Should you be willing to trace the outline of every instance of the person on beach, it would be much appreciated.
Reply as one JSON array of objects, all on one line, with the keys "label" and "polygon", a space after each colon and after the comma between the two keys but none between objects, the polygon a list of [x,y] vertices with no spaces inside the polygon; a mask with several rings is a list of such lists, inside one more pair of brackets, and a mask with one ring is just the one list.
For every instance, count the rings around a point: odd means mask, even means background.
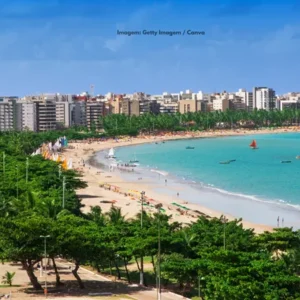
[{"label": "person on beach", "polygon": [[179,197],[179,192],[177,192],[177,197]]},{"label": "person on beach", "polygon": [[165,185],[167,185],[167,179],[165,179]]},{"label": "person on beach", "polygon": [[282,218],[282,227],[284,227],[284,218]]},{"label": "person on beach", "polygon": [[278,215],[277,222],[277,227],[279,227],[280,217]]}]

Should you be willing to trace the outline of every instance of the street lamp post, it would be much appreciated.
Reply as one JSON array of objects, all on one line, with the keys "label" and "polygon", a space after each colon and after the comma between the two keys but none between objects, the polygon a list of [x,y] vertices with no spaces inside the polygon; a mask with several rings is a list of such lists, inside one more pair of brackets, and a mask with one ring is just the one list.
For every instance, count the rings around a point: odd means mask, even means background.
[{"label": "street lamp post", "polygon": [[224,250],[226,250],[226,218],[227,217],[223,216],[222,220],[223,222],[223,226],[224,224],[223,229],[223,238]]},{"label": "street lamp post", "polygon": [[19,193],[19,168],[20,167],[16,166],[16,187],[17,191],[16,189],[17,195],[17,199],[18,201]]},{"label": "street lamp post", "polygon": [[160,215],[162,204],[160,203],[155,206],[157,208],[158,218],[158,247],[157,264],[157,300],[161,300],[161,271],[160,267],[161,261],[161,241],[160,224]]},{"label": "street lamp post", "polygon": [[143,210],[144,200],[145,193],[143,190],[141,193],[141,229],[143,226],[143,214],[144,208]]},{"label": "street lamp post", "polygon": [[26,185],[28,182],[28,173],[29,163],[29,159],[27,156],[26,161]]},{"label": "street lamp post", "polygon": [[[143,190],[141,193],[141,230],[143,227],[143,208],[145,192]],[[141,259],[140,274],[140,285],[144,285],[144,280],[143,263],[143,255],[141,255]]]},{"label": "street lamp post", "polygon": [[199,274],[198,279],[198,296],[200,300],[201,294],[201,280],[204,280],[205,278],[206,277],[201,277]]},{"label": "street lamp post", "polygon": [[45,283],[44,292],[46,299],[47,297],[47,238],[51,237],[49,236],[51,235],[43,236],[45,235],[41,235],[40,238],[44,238],[44,250],[45,262],[44,266],[45,278]]},{"label": "street lamp post", "polygon": [[61,165],[58,166],[59,170],[58,173],[59,175],[59,179],[61,176],[62,170],[61,169]]},{"label": "street lamp post", "polygon": [[6,156],[4,151],[3,154],[3,181],[5,177],[5,160]]},{"label": "street lamp post", "polygon": [[65,180],[65,176],[63,176],[63,199],[62,204],[63,210],[65,207],[65,187],[66,185]]}]

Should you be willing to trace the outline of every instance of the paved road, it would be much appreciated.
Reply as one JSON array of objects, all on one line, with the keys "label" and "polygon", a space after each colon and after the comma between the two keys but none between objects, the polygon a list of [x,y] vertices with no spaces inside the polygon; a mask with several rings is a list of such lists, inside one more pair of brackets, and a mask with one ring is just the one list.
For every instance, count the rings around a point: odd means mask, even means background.
[{"label": "paved road", "polygon": [[[80,267],[78,272],[81,278],[83,279],[90,280],[107,281],[112,281],[107,278],[103,276],[96,274],[95,273],[84,268]],[[72,269],[74,266],[74,264],[67,262],[61,262],[57,260],[56,262],[57,266],[65,268],[71,267]],[[71,268],[70,270],[70,275],[71,273]]]},{"label": "paved road", "polygon": [[[112,299],[119,300],[124,299],[121,294],[127,294],[130,298],[138,300],[157,300],[157,294],[155,289],[142,289],[136,285],[128,286],[125,282],[116,283],[108,278],[97,274],[84,268],[80,268],[78,273],[83,280],[96,281],[102,282],[100,290],[112,293],[117,296],[111,297],[100,296],[99,299],[108,300]],[[5,264],[0,266],[0,279],[6,271],[12,272],[16,272],[15,278],[13,283],[21,285],[26,286],[29,280],[27,275],[20,264]],[[71,270],[69,267],[73,268],[74,264],[58,259],[56,262],[58,267],[63,269],[61,276],[62,281],[67,280],[75,280],[74,276],[71,274]],[[16,288],[0,288],[0,293],[6,294],[12,291],[13,295],[12,299],[19,300],[31,299],[31,295],[18,292],[19,288],[15,287]],[[48,300],[53,299],[57,300],[62,299],[67,300],[80,299],[85,300],[96,299],[99,297],[89,297],[88,295],[77,297],[66,296],[61,298],[56,296],[55,298],[49,294]],[[161,300],[174,300],[187,299],[172,293],[163,292],[161,296]],[[50,276],[48,276],[48,281],[55,281],[55,276],[52,271]],[[39,271],[35,273],[43,286],[43,277],[40,277]],[[34,299],[38,300],[46,298],[35,295]]]},{"label": "paved road", "polygon": [[[129,297],[131,297],[138,300],[157,300],[157,292],[155,289],[139,291],[136,291],[136,285],[133,285],[132,290],[133,291],[128,293]],[[84,280],[93,280],[111,282],[111,280],[103,276],[96,274],[95,273],[84,268],[80,268],[79,271],[80,277]],[[161,296],[161,300],[173,300],[188,299],[176,294],[167,292],[162,292]],[[66,262],[58,262],[57,264],[62,267],[74,266],[74,264]]]},{"label": "paved road", "polygon": [[[157,294],[156,290],[151,290],[147,291],[143,291],[131,294],[129,296],[139,300],[157,300]],[[161,300],[173,300],[188,299],[176,294],[167,292],[162,292],[161,296]]]}]

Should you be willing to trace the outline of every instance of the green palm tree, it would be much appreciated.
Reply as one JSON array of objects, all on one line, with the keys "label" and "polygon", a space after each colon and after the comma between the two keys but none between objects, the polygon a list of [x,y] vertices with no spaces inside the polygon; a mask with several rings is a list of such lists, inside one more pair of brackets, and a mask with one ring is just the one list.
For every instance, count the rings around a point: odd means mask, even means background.
[{"label": "green palm tree", "polygon": [[12,286],[14,275],[15,277],[15,272],[9,273],[11,272],[6,271],[5,275],[3,276],[2,277],[2,283],[6,285],[6,284],[10,286]]},{"label": "green palm tree", "polygon": [[122,213],[121,208],[116,207],[112,205],[109,211],[109,212],[106,213],[106,215],[108,218],[110,223],[115,225],[123,223],[125,220],[125,216],[122,215]]}]

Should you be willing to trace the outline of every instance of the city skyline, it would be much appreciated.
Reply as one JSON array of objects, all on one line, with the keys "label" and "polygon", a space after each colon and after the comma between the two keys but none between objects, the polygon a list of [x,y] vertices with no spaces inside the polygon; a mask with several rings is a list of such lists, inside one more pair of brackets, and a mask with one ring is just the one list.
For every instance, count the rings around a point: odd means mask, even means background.
[{"label": "city skyline", "polygon": [[[283,3],[264,1],[243,2],[235,1],[214,1],[213,5],[206,1],[200,4],[189,1],[166,1],[159,3],[152,1],[143,2],[119,0],[100,4],[96,1],[54,1],[40,2],[33,0],[20,1],[11,1],[3,4],[1,9],[2,43],[0,51],[4,73],[1,86],[1,94],[12,95],[22,95],[38,93],[42,91],[59,91],[63,93],[69,93],[75,90],[88,90],[91,84],[95,84],[95,94],[102,94],[109,90],[118,93],[135,93],[136,87],[151,94],[158,94],[162,91],[185,90],[187,86],[192,90],[198,90],[198,86],[207,93],[224,90],[233,91],[238,90],[241,86],[249,90],[254,86],[265,86],[274,87],[278,94],[298,90],[297,74],[300,64],[298,57],[300,45],[300,24],[298,16],[300,9],[300,5],[290,0]],[[205,35],[195,36],[155,36],[143,35],[130,37],[116,34],[118,30],[157,30],[182,31],[186,30],[205,31]]]}]

